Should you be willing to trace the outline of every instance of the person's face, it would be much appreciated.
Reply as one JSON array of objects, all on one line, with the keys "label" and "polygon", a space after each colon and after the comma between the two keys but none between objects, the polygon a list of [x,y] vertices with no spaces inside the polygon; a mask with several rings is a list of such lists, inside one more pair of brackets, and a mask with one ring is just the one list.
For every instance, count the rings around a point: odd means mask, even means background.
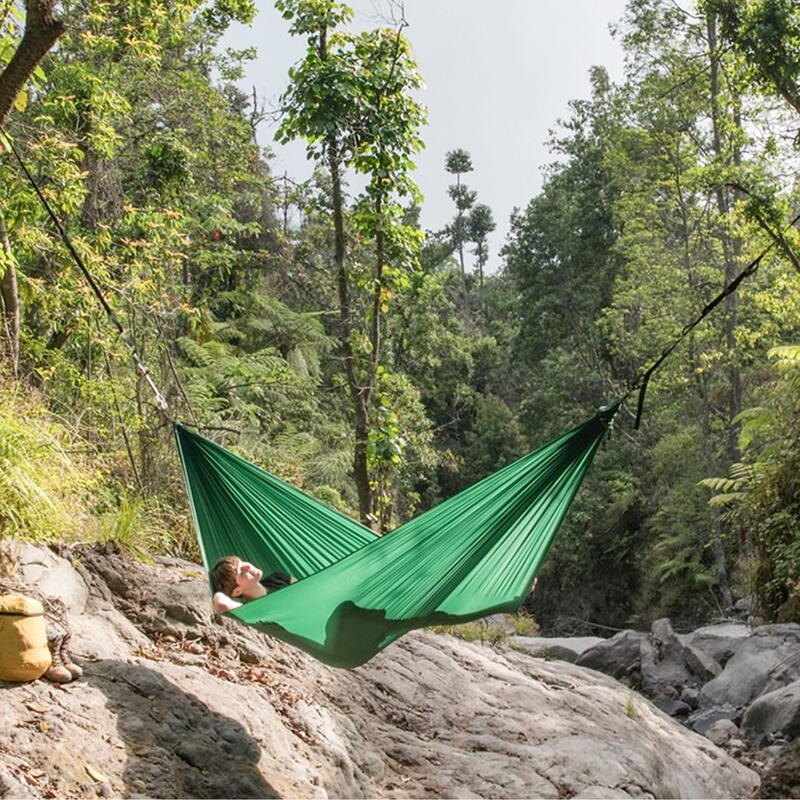
[{"label": "person's face", "polygon": [[240,596],[253,586],[257,585],[263,575],[262,571],[249,562],[240,559],[237,565],[236,582],[236,587],[234,588],[232,596],[236,597]]}]

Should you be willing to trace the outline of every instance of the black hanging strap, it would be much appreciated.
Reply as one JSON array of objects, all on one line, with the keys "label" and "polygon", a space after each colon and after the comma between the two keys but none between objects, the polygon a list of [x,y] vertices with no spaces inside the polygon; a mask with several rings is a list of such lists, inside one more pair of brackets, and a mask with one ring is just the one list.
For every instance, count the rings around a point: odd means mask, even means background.
[{"label": "black hanging strap", "polygon": [[[664,349],[659,357],[641,376],[631,387],[625,397],[638,389],[639,391],[635,424],[634,429],[639,428],[644,406],[645,395],[650,378],[654,372],[688,334],[720,303],[737,289],[742,281],[756,272],[762,260],[775,245],[778,240],[773,235],[773,242],[769,245],[734,278],[730,283],[725,286],[722,292],[706,305],[696,319],[684,327],[679,335],[669,346]],[[800,219],[800,212],[791,221],[785,230],[787,230],[796,224]]]}]

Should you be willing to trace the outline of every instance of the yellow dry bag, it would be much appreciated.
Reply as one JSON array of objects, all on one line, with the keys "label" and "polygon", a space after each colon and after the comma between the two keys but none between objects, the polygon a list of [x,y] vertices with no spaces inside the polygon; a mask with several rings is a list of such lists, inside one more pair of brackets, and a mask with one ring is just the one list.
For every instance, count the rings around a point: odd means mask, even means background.
[{"label": "yellow dry bag", "polygon": [[51,655],[47,645],[47,639],[43,607],[39,601],[20,595],[0,595],[0,680],[9,681],[25,681],[34,680],[42,676],[51,665]]}]

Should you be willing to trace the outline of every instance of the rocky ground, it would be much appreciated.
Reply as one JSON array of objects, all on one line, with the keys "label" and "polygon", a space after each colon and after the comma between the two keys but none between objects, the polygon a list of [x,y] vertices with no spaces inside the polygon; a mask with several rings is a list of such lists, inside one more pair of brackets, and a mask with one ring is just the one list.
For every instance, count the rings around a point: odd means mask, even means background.
[{"label": "rocky ground", "polygon": [[742,763],[756,770],[764,778],[758,796],[768,798],[800,798],[800,625],[794,623],[753,627],[729,621],[703,627],[684,635],[674,633],[668,619],[654,621],[650,634],[627,629],[610,638],[516,638],[516,644],[535,656],[560,659],[603,672],[641,693],[667,714],[715,743]]},{"label": "rocky ground", "polygon": [[[767,770],[767,756],[743,740],[739,760],[685,724],[693,709],[681,719],[671,716],[625,682],[654,694],[641,676],[667,661],[667,647],[651,634],[616,678],[580,663],[609,647],[608,641],[559,642],[511,637],[495,648],[429,632],[408,634],[363,667],[350,671],[330,669],[288,646],[228,620],[211,618],[205,581],[196,565],[167,559],[145,566],[109,548],[73,548],[58,555],[46,549],[17,545],[6,551],[5,563],[16,562],[16,579],[66,603],[85,677],[63,687],[45,682],[0,685],[0,797],[622,797],[751,797],[759,794],[759,775],[740,761],[748,751],[751,765]],[[701,694],[719,700],[712,679],[699,683],[697,710],[704,710]],[[758,685],[750,706],[774,690],[774,675]],[[794,742],[780,746],[771,763],[794,750]],[[705,653],[726,673],[735,656],[728,654],[724,669],[713,654]],[[767,776],[764,786],[762,791],[778,791]],[[667,638],[673,649],[688,643]],[[785,675],[779,691],[792,688]],[[763,657],[767,649],[747,645]]]}]

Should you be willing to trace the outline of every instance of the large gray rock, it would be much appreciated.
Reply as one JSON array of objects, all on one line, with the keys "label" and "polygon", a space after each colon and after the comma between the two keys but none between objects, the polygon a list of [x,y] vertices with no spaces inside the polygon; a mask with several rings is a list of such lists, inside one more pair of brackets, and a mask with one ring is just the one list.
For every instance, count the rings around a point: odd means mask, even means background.
[{"label": "large gray rock", "polygon": [[585,650],[577,659],[576,665],[596,670],[617,679],[632,679],[638,683],[641,679],[642,657],[642,650],[650,646],[649,637],[645,634],[632,630],[624,630],[609,639],[604,640]]},{"label": "large gray rock", "polygon": [[63,603],[68,612],[78,614],[82,612],[88,599],[88,588],[69,561],[57,555],[51,550],[20,542],[5,543],[7,553],[16,569],[15,578],[23,585],[34,587],[44,596],[58,600]]},{"label": "large gray rock", "polygon": [[728,660],[750,636],[751,630],[747,625],[736,623],[723,624],[704,626],[688,634],[678,635],[684,645],[690,645],[709,654],[716,661],[721,665],[725,664]]},{"label": "large gray rock", "polygon": [[727,704],[743,708],[764,693],[783,687],[800,678],[800,661],[794,658],[798,653],[797,644],[783,644],[781,639],[754,635],[743,642],[734,656],[729,659],[720,675],[707,683],[701,689],[699,703],[701,707]]},{"label": "large gray rock", "polygon": [[559,648],[572,651],[576,658],[589,648],[606,640],[601,637],[536,637],[514,636],[510,641],[516,647],[532,654],[544,653],[555,648]]},{"label": "large gray rock", "polygon": [[760,745],[776,736],[789,740],[800,737],[800,679],[783,688],[762,695],[746,709],[742,723],[742,731],[747,738]]},{"label": "large gray rock", "polygon": [[163,603],[167,616],[186,625],[206,625],[211,623],[211,604],[209,600],[209,591],[204,580],[196,580],[185,579],[180,581],[165,585],[162,589]]},{"label": "large gray rock", "polygon": [[732,720],[726,719],[720,719],[715,722],[705,731],[704,735],[715,744],[720,746],[726,743],[734,737],[738,736],[739,732],[739,728]]},{"label": "large gray rock", "polygon": [[691,707],[683,701],[677,698],[660,696],[654,699],[653,702],[655,706],[671,717],[684,718],[691,712]]},{"label": "large gray rock", "polygon": [[[81,557],[92,592],[83,613],[73,617],[76,650],[84,655],[85,678],[60,688],[42,682],[2,688],[0,770],[9,786],[21,778],[35,797],[384,797],[751,797],[758,787],[758,777],[710,743],[669,719],[644,699],[605,676],[567,663],[538,660],[512,649],[499,650],[431,632],[410,633],[355,671],[334,670],[314,661],[304,653],[227,619],[184,626],[193,639],[158,632],[166,615],[164,591],[139,591],[172,583],[168,565],[148,566],[125,560],[120,554],[85,551]],[[118,593],[100,587],[106,574],[126,583]],[[243,665],[238,655],[244,641],[260,663]],[[180,591],[181,601],[191,605],[190,592]]]},{"label": "large gray rock", "polygon": [[786,644],[800,644],[800,623],[779,623],[775,624],[767,624],[759,626],[753,629],[752,636],[757,637],[767,637],[773,639],[780,639]]},{"label": "large gray rock", "polygon": [[742,712],[739,707],[731,705],[720,705],[707,708],[698,709],[690,714],[686,720],[685,724],[698,733],[705,735],[708,730],[720,720],[725,720],[730,721],[737,725],[741,722],[742,716]]},{"label": "large gray rock", "polygon": [[683,658],[687,668],[694,675],[703,683],[713,679],[721,673],[722,668],[718,662],[709,654],[703,650],[691,644],[686,644],[683,650]]},{"label": "large gray rock", "polygon": [[655,621],[652,625],[652,637],[641,642],[641,687],[650,696],[658,696],[667,692],[670,696],[679,694],[681,686],[692,681],[692,676],[687,668],[684,657],[684,646],[674,632],[669,619],[664,618]]}]

